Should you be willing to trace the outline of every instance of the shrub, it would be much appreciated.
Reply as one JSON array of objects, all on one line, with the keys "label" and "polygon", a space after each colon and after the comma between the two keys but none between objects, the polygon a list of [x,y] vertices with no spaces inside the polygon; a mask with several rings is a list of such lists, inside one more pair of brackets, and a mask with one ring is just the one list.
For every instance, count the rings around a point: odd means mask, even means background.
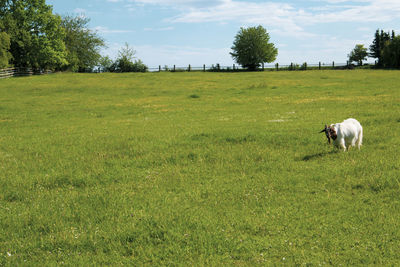
[{"label": "shrub", "polygon": [[147,72],[148,70],[147,64],[146,66],[139,58],[139,60],[135,60],[135,61],[132,66],[132,72]]},{"label": "shrub", "polygon": [[136,51],[129,47],[130,46],[126,43],[124,48],[123,46],[119,52],[119,54],[117,60],[110,67],[110,71],[115,72],[145,72],[149,69],[148,68],[140,59],[133,61]]}]

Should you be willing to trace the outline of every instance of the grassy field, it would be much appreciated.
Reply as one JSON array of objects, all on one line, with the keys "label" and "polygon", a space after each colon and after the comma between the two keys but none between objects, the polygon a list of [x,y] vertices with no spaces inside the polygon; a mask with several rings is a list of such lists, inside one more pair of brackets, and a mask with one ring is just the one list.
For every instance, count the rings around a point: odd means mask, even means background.
[{"label": "grassy field", "polygon": [[[69,265],[195,265],[199,266],[232,265],[246,266],[263,265],[400,265],[400,71],[355,70],[351,71],[266,72],[250,73],[158,73],[136,74],[59,74],[0,80],[0,266]],[[360,151],[336,152],[318,132],[328,123],[340,122],[349,117],[357,118],[364,127],[364,145]]]}]

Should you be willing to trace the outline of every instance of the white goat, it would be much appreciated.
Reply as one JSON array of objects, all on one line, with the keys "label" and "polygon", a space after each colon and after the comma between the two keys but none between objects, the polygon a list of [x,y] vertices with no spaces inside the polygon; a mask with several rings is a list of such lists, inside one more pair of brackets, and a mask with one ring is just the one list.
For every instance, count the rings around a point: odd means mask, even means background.
[{"label": "white goat", "polygon": [[325,125],[325,129],[320,132],[325,132],[329,143],[331,138],[333,141],[333,145],[338,148],[342,148],[344,151],[348,150],[351,146],[355,147],[356,143],[359,149],[362,144],[363,134],[363,129],[360,123],[356,119],[350,118],[340,123],[332,124],[329,126]]}]

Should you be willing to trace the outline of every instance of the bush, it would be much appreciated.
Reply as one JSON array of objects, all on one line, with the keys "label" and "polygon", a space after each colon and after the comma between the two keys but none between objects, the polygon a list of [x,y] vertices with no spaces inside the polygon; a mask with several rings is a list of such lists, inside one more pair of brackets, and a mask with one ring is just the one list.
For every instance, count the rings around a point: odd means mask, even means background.
[{"label": "bush", "polygon": [[[113,67],[114,63],[108,56],[105,56],[100,58],[99,67],[101,72],[110,72]],[[115,65],[114,68],[115,70]]]},{"label": "bush", "polygon": [[292,63],[288,66],[288,70],[298,70],[300,68],[298,64]]},{"label": "bush", "polygon": [[216,72],[220,71],[220,65],[218,62],[215,66],[213,63],[211,67],[210,67],[208,71],[212,72]]},{"label": "bush", "polygon": [[117,59],[116,61],[112,63],[109,67],[103,69],[103,71],[116,72],[147,72],[148,70],[148,66],[143,63],[139,58],[139,60],[135,60],[134,62]]},{"label": "bush", "polygon": [[145,72],[149,69],[148,68],[140,59],[136,60],[133,63],[134,56],[136,52],[126,43],[124,48],[123,46],[119,52],[119,54],[117,59],[109,68],[111,72]]},{"label": "bush", "polygon": [[132,66],[132,72],[147,72],[148,70],[147,64],[146,66],[139,58],[139,60],[135,60],[135,61]]}]

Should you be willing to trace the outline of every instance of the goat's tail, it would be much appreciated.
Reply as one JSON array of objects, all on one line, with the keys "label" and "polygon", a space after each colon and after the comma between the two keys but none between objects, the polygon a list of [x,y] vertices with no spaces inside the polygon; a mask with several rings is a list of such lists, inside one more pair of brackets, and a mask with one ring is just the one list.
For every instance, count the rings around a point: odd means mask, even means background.
[{"label": "goat's tail", "polygon": [[361,128],[358,138],[357,143],[358,148],[359,150],[362,144],[363,136],[363,129]]}]

